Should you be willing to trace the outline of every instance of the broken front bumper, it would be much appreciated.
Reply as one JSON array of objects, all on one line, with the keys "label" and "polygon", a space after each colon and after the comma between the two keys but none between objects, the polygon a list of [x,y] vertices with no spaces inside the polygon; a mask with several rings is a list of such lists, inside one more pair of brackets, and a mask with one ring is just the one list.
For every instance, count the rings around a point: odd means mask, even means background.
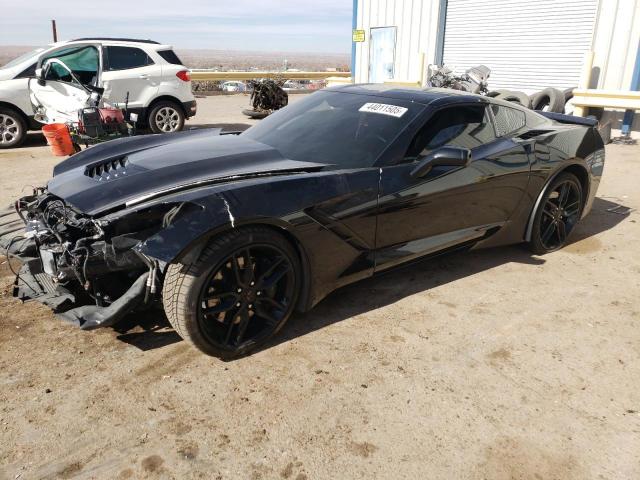
[{"label": "broken front bumper", "polygon": [[0,254],[8,256],[7,260],[18,259],[22,264],[16,274],[13,289],[13,296],[24,302],[34,300],[49,306],[57,316],[86,330],[113,325],[127,314],[136,309],[144,302],[149,272],[145,272],[137,278],[129,289],[115,301],[106,306],[86,304],[86,299],[80,299],[71,291],[54,281],[54,277],[46,273],[35,241],[26,235],[25,223],[14,209],[7,209],[0,212]]},{"label": "broken front bumper", "polygon": [[13,289],[13,296],[23,301],[35,300],[50,307],[57,316],[85,330],[89,330],[113,325],[126,315],[143,304],[149,271],[142,274],[122,296],[107,306],[87,305],[78,305],[78,300],[72,292],[54,282],[52,277],[43,271],[42,261],[36,257],[25,262],[17,273]]}]

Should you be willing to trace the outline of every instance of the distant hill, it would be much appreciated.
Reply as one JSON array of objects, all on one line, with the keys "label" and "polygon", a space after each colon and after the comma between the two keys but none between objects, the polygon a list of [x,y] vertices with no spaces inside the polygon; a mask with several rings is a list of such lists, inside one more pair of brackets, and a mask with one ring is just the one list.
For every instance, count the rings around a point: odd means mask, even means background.
[{"label": "distant hill", "polygon": [[31,46],[0,46],[0,66],[5,64],[17,57],[32,50],[37,47]]},{"label": "distant hill", "polygon": [[[300,70],[323,71],[329,68],[335,68],[339,70],[349,70],[350,55],[339,54],[276,52],[252,52],[206,49],[176,49],[176,53],[189,68],[214,68],[220,70],[282,70],[286,59],[288,68],[292,68]],[[35,48],[31,46],[0,46],[0,67],[15,58]]]}]

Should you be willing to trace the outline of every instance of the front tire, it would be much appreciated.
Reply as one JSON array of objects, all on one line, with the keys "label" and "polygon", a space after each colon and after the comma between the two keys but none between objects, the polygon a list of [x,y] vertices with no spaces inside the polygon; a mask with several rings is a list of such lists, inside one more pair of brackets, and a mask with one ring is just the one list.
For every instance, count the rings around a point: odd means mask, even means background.
[{"label": "front tire", "polygon": [[14,148],[22,144],[26,138],[27,130],[27,126],[22,116],[16,111],[10,108],[0,107],[0,149]]},{"label": "front tire", "polygon": [[153,133],[171,133],[181,131],[184,127],[185,119],[185,115],[182,107],[174,102],[168,101],[160,101],[151,108],[148,118],[148,124]]},{"label": "front tire", "polygon": [[260,227],[243,227],[220,235],[210,242],[194,262],[175,262],[169,265],[163,287],[163,298],[164,308],[169,321],[179,335],[204,353],[224,358],[233,358],[247,353],[265,343],[281,329],[292,314],[300,291],[301,277],[300,261],[294,248],[285,238],[268,228]]},{"label": "front tire", "polygon": [[529,244],[531,251],[535,254],[540,255],[555,251],[565,246],[580,218],[584,203],[582,187],[577,177],[569,172],[559,174],[545,193],[535,215],[531,240]]}]

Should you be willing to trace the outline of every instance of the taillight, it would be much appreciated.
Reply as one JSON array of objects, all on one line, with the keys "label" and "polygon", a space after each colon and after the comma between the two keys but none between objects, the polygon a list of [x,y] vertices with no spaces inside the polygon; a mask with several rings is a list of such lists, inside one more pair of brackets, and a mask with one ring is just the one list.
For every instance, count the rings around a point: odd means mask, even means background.
[{"label": "taillight", "polygon": [[187,70],[182,70],[178,72],[177,71],[176,76],[181,80],[187,82],[191,80],[190,72]]}]

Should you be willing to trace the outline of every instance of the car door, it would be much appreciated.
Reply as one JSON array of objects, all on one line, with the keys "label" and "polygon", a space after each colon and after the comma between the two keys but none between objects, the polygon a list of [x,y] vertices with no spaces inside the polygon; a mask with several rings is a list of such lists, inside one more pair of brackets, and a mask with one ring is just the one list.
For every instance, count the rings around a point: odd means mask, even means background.
[{"label": "car door", "polygon": [[[505,134],[497,135],[494,125],[493,112],[482,103],[441,108],[432,114],[408,145],[404,156],[398,164],[383,167],[381,173],[376,250],[376,271],[425,255],[479,239],[496,231],[506,224],[522,198],[528,182],[530,166],[527,151],[521,143]],[[413,178],[411,173],[425,155],[444,146],[462,147],[471,151],[471,161],[466,167],[436,166],[423,178]]]},{"label": "car door", "polygon": [[36,120],[42,123],[66,123],[78,121],[78,111],[88,106],[92,91],[82,82],[74,70],[59,58],[48,58],[44,62],[40,72],[39,78],[30,78],[28,82],[30,98]]},{"label": "car door", "polygon": [[149,100],[157,96],[162,76],[162,70],[145,51],[139,48],[127,46],[107,46],[102,48],[104,69],[102,76],[102,85],[105,89],[103,99],[106,103],[123,108],[128,98],[128,107],[133,110],[140,109],[148,105]]}]

